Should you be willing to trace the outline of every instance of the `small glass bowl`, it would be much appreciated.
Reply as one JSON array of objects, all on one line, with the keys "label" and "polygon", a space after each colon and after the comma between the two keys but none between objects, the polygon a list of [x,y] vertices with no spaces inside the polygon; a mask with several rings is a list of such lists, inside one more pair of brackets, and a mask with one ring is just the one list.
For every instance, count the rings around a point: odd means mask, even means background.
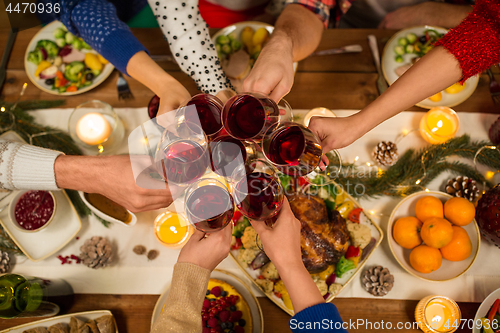
[{"label": "small glass bowl", "polygon": [[[415,309],[415,321],[419,323],[419,328],[425,333],[452,333],[456,331],[460,326],[461,318],[462,318],[460,309],[457,303],[453,300],[445,296],[439,296],[431,295],[433,296],[428,296],[419,301]],[[443,319],[446,326],[446,320],[449,320],[448,327],[443,327],[442,329],[438,329],[437,325],[433,325],[429,319],[426,314],[426,310],[429,304],[434,301],[441,301],[448,305],[451,311],[452,318],[447,319]]]},{"label": "small glass bowl", "polygon": [[[173,249],[179,249],[183,247],[187,242],[193,233],[194,229],[188,222],[186,218],[182,215],[175,212],[169,211],[167,210],[156,217],[154,221],[154,232],[155,236],[160,243],[164,246]],[[168,242],[161,237],[161,228],[167,227],[173,233],[178,233],[177,226],[173,225],[165,225],[169,219],[177,219],[181,228],[186,228],[184,236],[180,237],[179,241],[172,243]]]},{"label": "small glass bowl", "polygon": [[[440,106],[442,107],[435,107],[431,109],[422,117],[419,127],[423,139],[432,144],[438,144],[443,143],[453,138],[459,130],[460,124],[459,118],[456,112],[450,108]],[[453,127],[449,133],[443,133],[445,131],[446,123],[450,124]],[[436,123],[434,124],[435,119]]]}]

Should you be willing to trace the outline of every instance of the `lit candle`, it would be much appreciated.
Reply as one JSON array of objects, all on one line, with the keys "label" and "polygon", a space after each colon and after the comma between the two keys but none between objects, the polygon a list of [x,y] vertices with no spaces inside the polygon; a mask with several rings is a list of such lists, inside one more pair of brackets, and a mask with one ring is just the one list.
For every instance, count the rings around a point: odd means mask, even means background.
[{"label": "lit candle", "polygon": [[76,133],[79,139],[83,142],[87,144],[92,146],[100,144],[107,140],[111,134],[112,129],[109,123],[103,115],[98,113],[87,113],[79,120],[76,126]]},{"label": "lit candle", "polygon": [[437,107],[430,109],[422,119],[420,123],[420,130],[423,138],[428,142],[432,144],[437,144],[442,143],[454,137],[458,130],[459,126],[459,119],[455,111],[447,107]]},{"label": "lit candle", "polygon": [[330,117],[336,117],[336,115],[329,109],[322,107],[316,107],[318,108],[311,109],[306,115],[303,122],[306,127],[309,125],[310,120],[313,116]]},{"label": "lit candle", "polygon": [[442,296],[427,296],[419,302],[415,311],[415,317],[421,328],[424,332],[428,333],[432,332],[447,333],[455,332],[460,327],[461,313],[458,304],[449,298]]},{"label": "lit candle", "polygon": [[154,224],[155,235],[160,242],[164,245],[168,247],[175,248],[180,248],[186,243],[190,236],[192,232],[192,228],[189,224],[183,217],[176,213],[168,211],[162,213],[156,217]]}]

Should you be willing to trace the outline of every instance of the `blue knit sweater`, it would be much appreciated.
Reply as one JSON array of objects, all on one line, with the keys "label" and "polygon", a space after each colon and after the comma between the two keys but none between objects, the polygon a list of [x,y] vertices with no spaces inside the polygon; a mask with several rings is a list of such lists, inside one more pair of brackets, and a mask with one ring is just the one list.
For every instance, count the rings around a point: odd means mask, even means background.
[{"label": "blue knit sweater", "polygon": [[80,37],[86,42],[95,50],[114,65],[120,71],[126,73],[126,69],[128,62],[133,55],[140,51],[146,51],[146,49],[131,32],[125,23],[118,18],[119,14],[122,19],[127,20],[137,13],[147,4],[147,0],[125,0],[115,1],[119,9],[119,13],[113,3],[105,0],[39,0],[39,2],[56,4],[54,3],[60,3],[61,7],[61,11],[57,13],[46,14],[38,17],[43,23],[47,23],[53,20],[60,20],[67,28],[72,33]]},{"label": "blue knit sweater", "polygon": [[303,310],[294,315],[289,322],[289,326],[293,333],[312,332],[338,332],[347,333],[347,330],[342,326],[344,325],[336,306],[330,303],[321,303]]}]

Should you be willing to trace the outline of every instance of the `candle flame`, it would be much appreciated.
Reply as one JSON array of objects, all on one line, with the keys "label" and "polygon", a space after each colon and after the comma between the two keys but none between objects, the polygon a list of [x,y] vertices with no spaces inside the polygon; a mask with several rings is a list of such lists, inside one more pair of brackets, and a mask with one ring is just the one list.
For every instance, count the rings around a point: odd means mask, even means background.
[{"label": "candle flame", "polygon": [[101,153],[103,152],[104,148],[102,145],[99,145],[98,148],[98,152]]},{"label": "candle flame", "polygon": [[175,226],[170,226],[170,229],[173,233],[177,234],[178,231],[177,230]]}]

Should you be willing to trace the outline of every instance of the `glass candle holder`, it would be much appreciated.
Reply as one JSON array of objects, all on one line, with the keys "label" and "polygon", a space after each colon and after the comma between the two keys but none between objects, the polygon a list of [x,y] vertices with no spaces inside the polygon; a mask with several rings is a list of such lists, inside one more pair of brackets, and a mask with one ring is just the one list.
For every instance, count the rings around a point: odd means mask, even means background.
[{"label": "glass candle holder", "polygon": [[450,108],[446,107],[436,107],[431,109],[422,117],[419,128],[422,136],[426,141],[432,144],[439,144],[447,141],[455,136],[459,128],[460,124],[459,118],[456,112]]},{"label": "glass candle holder", "polygon": [[156,237],[161,244],[172,249],[178,249],[183,247],[188,241],[194,230],[192,226],[188,222],[184,216],[171,211],[165,211],[157,216],[154,221],[154,232]]},{"label": "glass candle holder", "polygon": [[124,137],[124,127],[122,122],[111,106],[108,104],[97,100],[93,100],[81,104],[76,107],[69,118],[68,127],[69,134],[78,145],[89,155],[110,154],[121,144]]},{"label": "glass candle holder", "polygon": [[419,301],[415,310],[415,319],[419,324],[419,328],[425,333],[451,333],[456,331],[460,327],[461,319],[461,312],[457,303],[453,300],[444,296],[428,296]]}]

